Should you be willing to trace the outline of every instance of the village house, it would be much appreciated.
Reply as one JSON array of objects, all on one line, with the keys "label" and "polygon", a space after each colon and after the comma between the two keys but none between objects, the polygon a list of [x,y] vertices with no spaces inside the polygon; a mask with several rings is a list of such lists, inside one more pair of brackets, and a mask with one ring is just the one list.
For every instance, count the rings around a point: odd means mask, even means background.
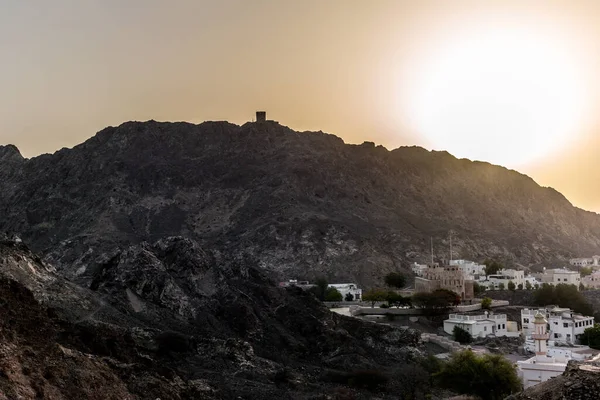
[{"label": "village house", "polygon": [[484,277],[478,283],[483,286],[489,290],[496,290],[500,289],[501,285],[507,290],[509,282],[514,282],[515,287],[519,287],[520,284],[523,289],[525,286],[525,278],[524,271],[520,270],[510,269],[500,269],[497,274],[491,274]]},{"label": "village house", "polygon": [[584,286],[585,287],[589,289],[596,289],[600,288],[600,271],[594,271],[593,273],[589,275],[582,278],[581,277],[581,282]]},{"label": "village house", "polygon": [[587,360],[598,354],[598,351],[591,349],[587,346],[557,347],[551,339],[551,333],[547,328],[553,326],[553,321],[546,319],[543,310],[528,310],[527,317],[529,327],[531,332],[529,340],[526,341],[526,348],[535,352],[535,356],[527,360],[517,362],[518,373],[523,382],[525,389],[545,381],[562,374],[565,370],[569,361],[574,360]]},{"label": "village house", "polygon": [[534,274],[535,277],[539,279],[542,283],[546,283],[554,286],[558,284],[567,284],[574,285],[579,288],[581,281],[579,272],[572,271],[565,269],[560,268],[556,269],[550,269],[546,270],[542,273]]},{"label": "village house", "polygon": [[580,267],[584,267],[591,266],[596,267],[600,266],[600,256],[596,255],[595,255],[590,258],[576,258],[572,259],[569,261],[570,265]]},{"label": "village house", "polygon": [[450,266],[455,266],[459,268],[462,272],[465,278],[465,279],[469,279],[473,280],[481,276],[485,275],[485,265],[476,263],[472,261],[466,260],[451,260],[449,263]]},{"label": "village house", "polygon": [[553,342],[575,344],[586,329],[594,325],[594,317],[581,315],[574,312],[568,308],[561,308],[552,306],[544,309],[535,310],[531,309],[525,309],[521,310],[521,319],[522,329],[525,336],[529,336],[535,329],[534,318],[538,313],[542,315],[549,321],[547,329],[549,335]]},{"label": "village house", "polygon": [[470,333],[472,337],[485,337],[489,335],[515,337],[520,335],[516,321],[507,321],[507,314],[495,314],[486,312],[481,315],[450,314],[448,319],[444,321],[444,331],[449,334],[452,334],[455,327],[458,326]]},{"label": "village house", "polygon": [[337,289],[341,294],[343,299],[347,299],[346,298],[348,294],[352,295],[352,301],[362,300],[362,289],[358,288],[358,285],[354,283],[342,283],[340,284],[329,284],[328,287]]},{"label": "village house", "polygon": [[437,289],[446,289],[454,292],[460,296],[463,301],[471,301],[474,297],[474,281],[465,278],[461,270],[456,266],[439,266],[437,263],[429,266],[423,273],[423,276],[415,278],[415,292],[431,292]]}]

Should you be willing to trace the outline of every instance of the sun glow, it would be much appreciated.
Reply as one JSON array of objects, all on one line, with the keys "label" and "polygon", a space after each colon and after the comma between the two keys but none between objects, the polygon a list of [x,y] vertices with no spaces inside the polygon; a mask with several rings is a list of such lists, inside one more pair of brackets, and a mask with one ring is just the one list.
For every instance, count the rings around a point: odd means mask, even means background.
[{"label": "sun glow", "polygon": [[416,94],[412,100],[412,123],[416,130],[425,136],[431,147],[441,150],[447,150],[457,156],[487,161],[513,167],[534,161],[548,155],[566,145],[581,126],[585,103],[582,78],[571,55],[548,37],[538,36],[529,31],[485,28],[480,32],[473,32],[445,45],[442,51],[432,55],[425,63],[416,86]]}]

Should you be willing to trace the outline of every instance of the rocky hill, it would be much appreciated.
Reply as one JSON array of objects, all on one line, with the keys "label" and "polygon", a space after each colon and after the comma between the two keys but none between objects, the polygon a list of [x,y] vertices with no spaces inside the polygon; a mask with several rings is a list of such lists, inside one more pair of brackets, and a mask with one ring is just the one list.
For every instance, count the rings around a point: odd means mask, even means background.
[{"label": "rocky hill", "polygon": [[365,322],[331,313],[311,295],[300,290],[276,288],[248,258],[225,264],[192,241],[173,237],[155,243],[132,246],[110,257],[96,273],[91,290],[64,279],[32,252],[18,239],[0,235],[0,399],[175,399],[324,399],[421,398],[429,391],[427,373],[414,362],[424,353],[419,347],[419,334],[415,331]]},{"label": "rocky hill", "polygon": [[0,229],[20,233],[28,243],[72,279],[89,287],[106,261],[103,257],[123,250],[131,244],[155,241],[171,235],[185,236],[218,253],[224,259],[252,256],[277,279],[326,276],[335,281],[353,280],[365,285],[376,283],[386,271],[407,267],[411,261],[426,261],[432,236],[437,256],[448,258],[448,232],[453,231],[454,257],[478,259],[495,256],[506,261],[529,264],[600,252],[600,216],[574,207],[556,190],[539,187],[531,178],[505,168],[453,157],[445,152],[431,152],[412,146],[390,151],[367,142],[350,146],[335,136],[319,132],[297,132],[274,122],[235,125],[221,121],[198,124],[148,122],[131,122],[103,130],[80,146],[25,160],[14,146],[0,146]]}]

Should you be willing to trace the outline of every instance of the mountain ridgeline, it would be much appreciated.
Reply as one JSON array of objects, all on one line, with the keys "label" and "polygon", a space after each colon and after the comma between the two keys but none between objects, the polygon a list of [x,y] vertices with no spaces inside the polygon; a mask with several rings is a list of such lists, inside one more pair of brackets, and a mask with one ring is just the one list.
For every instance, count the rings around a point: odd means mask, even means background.
[{"label": "mountain ridgeline", "polygon": [[531,178],[503,167],[456,158],[445,152],[430,152],[418,147],[403,147],[391,151],[368,142],[358,145],[345,144],[339,137],[320,132],[296,132],[275,122],[250,123],[240,126],[225,122],[207,122],[200,124],[145,122],[130,122],[105,129],[79,146],[25,160],[15,146],[0,146],[0,230],[19,233],[27,243],[71,279],[90,286],[107,263],[106,254],[117,253],[132,244],[156,241],[169,236],[187,237],[227,259],[249,256],[279,279],[325,277],[337,281],[356,281],[365,285],[376,284],[385,273],[428,258],[431,236],[437,258],[449,258],[449,231],[453,232],[454,257],[480,259],[491,257],[527,265],[600,252],[600,215],[575,208],[557,191],[537,185]]}]

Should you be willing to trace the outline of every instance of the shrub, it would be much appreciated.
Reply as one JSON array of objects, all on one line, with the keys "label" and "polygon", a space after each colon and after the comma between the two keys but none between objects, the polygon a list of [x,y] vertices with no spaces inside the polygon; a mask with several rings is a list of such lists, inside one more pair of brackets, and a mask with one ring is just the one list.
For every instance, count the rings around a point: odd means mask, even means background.
[{"label": "shrub", "polygon": [[453,330],[453,334],[454,340],[462,344],[467,344],[471,342],[472,340],[472,335],[466,330],[458,326],[455,326]]},{"label": "shrub", "polygon": [[351,293],[347,293],[344,299],[346,301],[351,302],[349,301],[354,301],[354,297]]},{"label": "shrub", "polygon": [[533,288],[530,282],[528,280],[527,282],[526,280],[525,285],[526,290],[531,290]]},{"label": "shrub", "polygon": [[516,367],[509,361],[500,355],[485,354],[480,356],[475,354],[469,349],[452,355],[449,361],[443,365],[440,371],[434,375],[441,386],[461,394],[478,396],[483,400],[500,400],[511,394],[521,390],[521,382],[517,374]]},{"label": "shrub", "polygon": [[517,289],[519,290],[523,290],[523,284],[519,284],[518,286],[517,284]]},{"label": "shrub", "polygon": [[508,290],[513,291],[516,289],[516,286],[512,280],[509,281],[507,286]]},{"label": "shrub", "polygon": [[387,304],[385,303],[383,303],[378,307],[386,309],[391,307]]},{"label": "shrub", "polygon": [[325,301],[331,302],[340,301],[343,299],[343,296],[336,288],[330,287],[326,289],[325,294]]},{"label": "shrub", "polygon": [[504,290],[505,288],[505,287],[504,283],[499,283],[498,288],[500,290]]},{"label": "shrub", "polygon": [[481,301],[481,305],[483,309],[490,309],[492,304],[492,299],[487,297],[486,297]]}]

